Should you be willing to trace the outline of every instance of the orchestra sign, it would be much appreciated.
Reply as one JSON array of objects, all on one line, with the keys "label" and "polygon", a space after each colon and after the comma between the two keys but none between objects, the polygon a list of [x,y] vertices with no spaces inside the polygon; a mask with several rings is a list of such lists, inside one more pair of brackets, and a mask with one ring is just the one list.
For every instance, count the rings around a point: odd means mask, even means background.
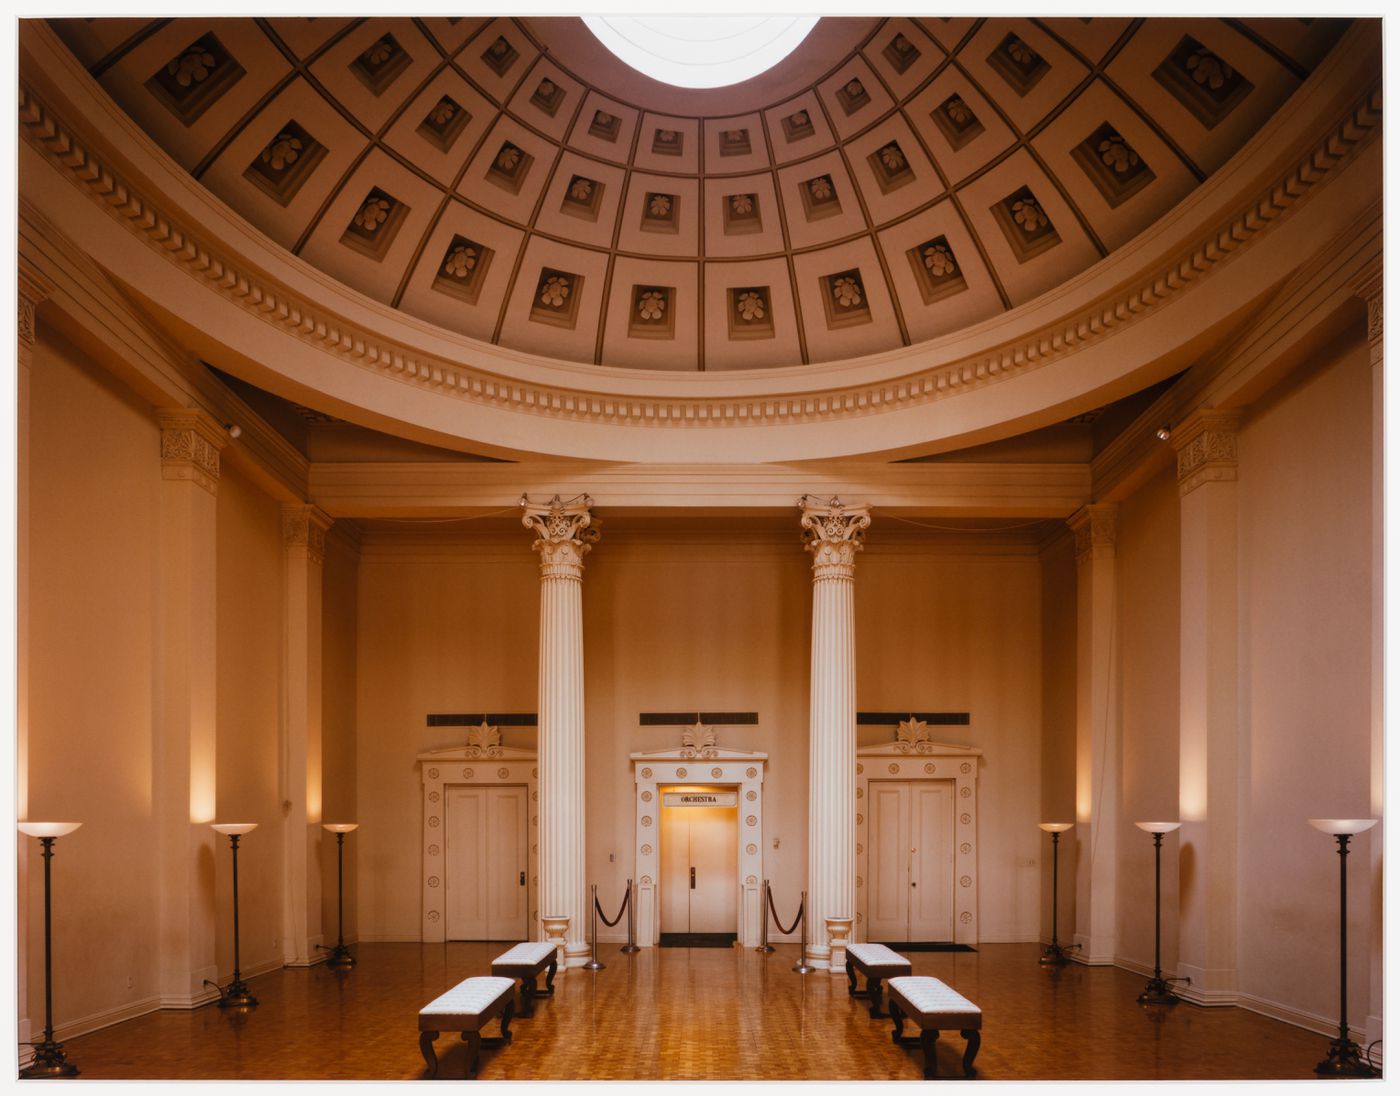
[{"label": "orchestra sign", "polygon": [[663,805],[667,807],[737,807],[737,792],[733,790],[718,790],[702,792],[663,792]]}]

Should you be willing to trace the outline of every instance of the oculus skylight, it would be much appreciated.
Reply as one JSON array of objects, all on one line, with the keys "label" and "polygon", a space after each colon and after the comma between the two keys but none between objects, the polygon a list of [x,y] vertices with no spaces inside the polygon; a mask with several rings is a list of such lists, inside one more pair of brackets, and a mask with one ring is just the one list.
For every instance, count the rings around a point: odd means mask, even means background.
[{"label": "oculus skylight", "polygon": [[794,51],[816,24],[817,16],[762,16],[748,17],[719,14],[701,17],[583,16],[583,20],[593,34],[612,52],[631,67],[655,79],[676,86],[692,88],[720,87],[738,83],[763,73]]}]

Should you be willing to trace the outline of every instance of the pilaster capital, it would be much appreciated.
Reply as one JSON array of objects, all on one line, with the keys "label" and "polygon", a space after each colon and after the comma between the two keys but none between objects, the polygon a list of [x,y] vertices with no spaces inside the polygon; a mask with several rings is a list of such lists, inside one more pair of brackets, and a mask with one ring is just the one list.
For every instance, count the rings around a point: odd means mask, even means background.
[{"label": "pilaster capital", "polygon": [[194,482],[212,494],[216,494],[220,471],[220,451],[228,442],[228,436],[221,423],[201,410],[185,408],[156,409],[156,416],[161,432],[161,454],[162,476],[167,480]]},{"label": "pilaster capital", "polygon": [[284,549],[289,550],[305,550],[309,561],[320,564],[324,560],[326,533],[333,523],[333,519],[317,506],[306,504],[282,504],[280,508]]},{"label": "pilaster capital", "polygon": [[599,522],[591,514],[592,499],[587,495],[565,502],[557,494],[546,504],[531,503],[527,495],[521,496],[522,524],[537,533],[533,548],[540,553],[541,577],[582,578],[583,557],[600,538]]},{"label": "pilaster capital", "polygon": [[1241,416],[1238,412],[1201,409],[1191,414],[1171,435],[1171,443],[1177,454],[1177,472],[1180,495],[1185,496],[1206,482],[1232,482],[1237,479],[1238,459],[1237,435]]},{"label": "pilaster capital", "polygon": [[855,554],[863,548],[864,535],[871,522],[868,506],[844,506],[836,496],[823,503],[808,494],[798,500],[804,547],[813,554],[813,580],[836,577],[853,579]]},{"label": "pilaster capital", "polygon": [[1114,558],[1116,550],[1116,527],[1118,507],[1116,503],[1086,504],[1066,520],[1075,536],[1076,556],[1078,560],[1092,559],[1109,560]]},{"label": "pilaster capital", "polygon": [[1351,283],[1352,292],[1365,303],[1367,311],[1367,337],[1369,342],[1376,343],[1383,337],[1383,271],[1381,263],[1378,259],[1366,267]]},{"label": "pilaster capital", "polygon": [[17,296],[17,339],[24,348],[32,348],[36,338],[35,313],[38,305],[52,295],[54,286],[21,257],[17,270],[16,288]]}]

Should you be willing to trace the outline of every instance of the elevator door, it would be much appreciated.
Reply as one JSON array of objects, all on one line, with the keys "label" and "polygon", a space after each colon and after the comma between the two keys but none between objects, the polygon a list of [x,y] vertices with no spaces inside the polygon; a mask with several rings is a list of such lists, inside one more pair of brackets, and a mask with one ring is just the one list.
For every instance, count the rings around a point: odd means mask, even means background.
[{"label": "elevator door", "polygon": [[446,788],[445,860],[447,921],[446,932],[448,940],[522,940],[527,938],[528,904],[526,837],[527,788],[513,785]]},{"label": "elevator door", "polygon": [[738,848],[737,796],[733,789],[662,789],[661,821],[661,932],[664,942],[686,943],[685,937],[710,938],[703,942],[722,943],[719,937],[738,938]]},{"label": "elevator door", "polygon": [[868,938],[873,941],[952,942],[954,935],[954,787],[952,781],[871,781],[869,787],[871,823],[871,848],[869,854],[870,887],[867,898]]}]

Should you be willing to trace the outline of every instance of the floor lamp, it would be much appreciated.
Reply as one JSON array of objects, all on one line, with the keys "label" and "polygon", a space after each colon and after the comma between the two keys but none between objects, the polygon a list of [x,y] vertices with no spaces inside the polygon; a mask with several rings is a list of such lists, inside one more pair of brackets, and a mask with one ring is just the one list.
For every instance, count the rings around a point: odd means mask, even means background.
[{"label": "floor lamp", "polygon": [[322,828],[337,835],[337,887],[338,909],[338,938],[336,946],[332,949],[326,964],[330,969],[345,970],[352,969],[356,964],[356,960],[344,942],[343,935],[343,848],[345,835],[357,828],[358,823],[324,823]]},{"label": "floor lamp", "polygon": [[1170,992],[1167,981],[1162,978],[1160,948],[1160,921],[1161,907],[1160,868],[1162,839],[1164,834],[1179,829],[1181,822],[1136,822],[1137,828],[1153,834],[1155,862],[1155,916],[1154,939],[1154,974],[1137,1000],[1139,1004],[1176,1005],[1180,1000]]},{"label": "floor lamp", "polygon": [[1052,941],[1040,959],[1040,964],[1046,966],[1064,966],[1067,961],[1065,949],[1058,944],[1057,931],[1058,899],[1058,848],[1060,835],[1073,827],[1074,823],[1040,823],[1038,827],[1052,836]]},{"label": "floor lamp", "polygon": [[1378,1077],[1380,1072],[1366,1061],[1358,1044],[1350,1039],[1347,1017],[1347,923],[1346,858],[1349,854],[1348,845],[1351,837],[1367,830],[1376,824],[1376,819],[1310,819],[1310,825],[1337,838],[1340,869],[1340,1016],[1338,1037],[1331,1041],[1327,1058],[1315,1066],[1315,1073],[1325,1077]]},{"label": "floor lamp", "polygon": [[219,989],[219,1008],[254,1007],[259,1003],[251,994],[247,986],[241,979],[239,949],[238,847],[240,837],[256,828],[257,823],[224,824],[211,824],[215,831],[229,836],[232,853],[233,874],[232,879],[233,887],[234,964],[233,979],[227,989]]},{"label": "floor lamp", "polygon": [[44,860],[44,928],[45,950],[44,967],[46,1004],[44,1038],[34,1046],[33,1058],[29,1065],[19,1072],[20,1079],[77,1077],[79,1069],[66,1059],[62,1047],[53,1037],[52,999],[51,864],[56,839],[76,831],[83,823],[33,822],[19,822],[18,827],[23,834],[39,838]]}]

